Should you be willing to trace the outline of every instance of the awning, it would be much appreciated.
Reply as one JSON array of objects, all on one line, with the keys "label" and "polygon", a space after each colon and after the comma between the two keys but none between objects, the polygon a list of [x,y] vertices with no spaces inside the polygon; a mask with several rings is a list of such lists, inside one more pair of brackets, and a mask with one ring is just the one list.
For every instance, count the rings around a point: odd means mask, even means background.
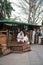
[{"label": "awning", "polygon": [[43,25],[32,24],[31,22],[31,24],[26,22],[22,22],[13,20],[0,20],[0,23],[5,23],[7,25],[12,26],[12,24],[16,24],[25,25],[37,26],[41,26],[42,28]]}]

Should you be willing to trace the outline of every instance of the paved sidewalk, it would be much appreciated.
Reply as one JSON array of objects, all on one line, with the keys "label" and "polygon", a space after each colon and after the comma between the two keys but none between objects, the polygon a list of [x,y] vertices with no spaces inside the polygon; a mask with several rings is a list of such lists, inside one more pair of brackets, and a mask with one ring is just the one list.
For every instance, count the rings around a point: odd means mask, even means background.
[{"label": "paved sidewalk", "polygon": [[19,54],[13,53],[6,56],[0,58],[0,65],[43,65],[43,45],[31,45],[31,47],[32,51],[24,53]]}]

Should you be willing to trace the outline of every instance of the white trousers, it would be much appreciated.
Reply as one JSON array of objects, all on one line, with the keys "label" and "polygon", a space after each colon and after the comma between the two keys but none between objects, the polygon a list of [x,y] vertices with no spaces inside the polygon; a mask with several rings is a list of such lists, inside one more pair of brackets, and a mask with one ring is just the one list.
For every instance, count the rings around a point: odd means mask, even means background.
[{"label": "white trousers", "polygon": [[34,34],[32,37],[32,44],[34,44],[35,36]]},{"label": "white trousers", "polygon": [[41,36],[39,36],[39,39],[38,44],[41,44]]}]

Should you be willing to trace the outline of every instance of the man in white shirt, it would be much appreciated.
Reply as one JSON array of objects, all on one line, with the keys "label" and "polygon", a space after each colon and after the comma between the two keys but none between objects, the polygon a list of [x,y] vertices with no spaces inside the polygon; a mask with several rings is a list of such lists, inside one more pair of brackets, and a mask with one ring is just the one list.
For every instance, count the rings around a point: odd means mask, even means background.
[{"label": "man in white shirt", "polygon": [[38,33],[39,41],[38,39],[38,44],[41,44],[42,33],[41,29],[39,29]]},{"label": "man in white shirt", "polygon": [[32,44],[34,44],[35,38],[36,30],[34,28],[32,35]]},{"label": "man in white shirt", "polygon": [[28,44],[30,44],[28,36],[28,33],[26,33],[23,40],[25,42]]},{"label": "man in white shirt", "polygon": [[20,34],[19,32],[17,36],[17,41],[20,42],[20,41],[23,42],[24,34],[21,30]]}]

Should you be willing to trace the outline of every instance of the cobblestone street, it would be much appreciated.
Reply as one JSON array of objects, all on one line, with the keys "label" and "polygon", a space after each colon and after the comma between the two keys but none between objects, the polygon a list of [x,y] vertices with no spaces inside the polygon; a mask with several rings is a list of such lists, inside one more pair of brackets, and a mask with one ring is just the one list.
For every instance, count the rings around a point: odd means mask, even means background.
[{"label": "cobblestone street", "polygon": [[22,53],[14,53],[1,57],[0,58],[0,65],[43,65],[43,45],[31,45],[31,50],[33,51]]}]

